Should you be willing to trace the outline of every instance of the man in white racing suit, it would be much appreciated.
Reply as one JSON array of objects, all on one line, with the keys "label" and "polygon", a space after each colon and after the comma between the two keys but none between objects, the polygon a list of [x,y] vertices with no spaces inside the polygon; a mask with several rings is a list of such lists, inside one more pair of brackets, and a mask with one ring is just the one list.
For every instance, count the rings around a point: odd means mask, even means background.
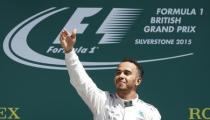
[{"label": "man in white racing suit", "polygon": [[66,30],[62,31],[60,36],[60,40],[61,44],[64,49],[65,53],[65,59],[68,70],[70,77],[70,81],[73,86],[81,97],[91,110],[93,114],[94,120],[160,120],[161,117],[157,109],[153,106],[139,99],[137,92],[137,88],[140,84],[142,80],[143,72],[140,66],[136,62],[129,59],[122,61],[119,65],[114,79],[116,88],[116,93],[110,93],[106,91],[103,91],[97,87],[93,80],[89,77],[75,52],[73,47],[76,42],[76,28],[71,33]]}]

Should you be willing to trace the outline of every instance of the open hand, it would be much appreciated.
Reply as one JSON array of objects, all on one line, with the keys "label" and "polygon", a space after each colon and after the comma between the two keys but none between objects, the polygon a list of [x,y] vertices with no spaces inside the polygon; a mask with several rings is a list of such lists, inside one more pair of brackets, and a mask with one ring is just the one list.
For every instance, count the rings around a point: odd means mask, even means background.
[{"label": "open hand", "polygon": [[61,32],[60,37],[60,41],[61,45],[64,49],[65,53],[70,53],[68,52],[72,51],[73,48],[75,43],[76,43],[76,34],[77,30],[75,29],[74,29],[70,32],[69,32],[65,29]]}]

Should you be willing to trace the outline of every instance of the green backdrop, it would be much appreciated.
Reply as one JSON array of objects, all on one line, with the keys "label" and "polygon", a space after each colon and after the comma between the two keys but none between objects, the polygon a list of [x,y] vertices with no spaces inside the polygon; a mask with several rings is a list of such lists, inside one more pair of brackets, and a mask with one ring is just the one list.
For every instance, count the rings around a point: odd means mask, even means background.
[{"label": "green backdrop", "polygon": [[[38,0],[34,1],[30,0],[21,0],[17,1],[7,0],[0,0],[0,11],[0,36],[1,40],[0,63],[1,68],[0,73],[0,119],[4,119],[39,120],[91,120],[92,116],[90,111],[70,84],[68,74],[62,61],[64,57],[59,44],[53,43],[61,30],[66,25],[80,21],[79,24],[87,24],[83,31],[80,29],[78,34],[76,48],[81,61],[83,61],[89,75],[101,89],[114,92],[113,80],[116,64],[111,63],[118,62],[123,58],[128,56],[136,59],[143,64],[145,75],[143,82],[138,90],[140,98],[149,103],[153,104],[160,112],[163,120],[209,119],[210,119],[210,103],[209,84],[210,63],[209,46],[210,42],[209,31],[210,24],[209,7],[210,3],[206,0],[202,0],[198,1],[194,0],[156,0],[102,1],[76,1],[64,0],[60,1],[50,0],[46,1]],[[111,40],[116,39],[116,43],[99,43],[105,35],[111,36]],[[81,16],[90,14],[91,10],[94,13],[88,17],[80,18]],[[40,58],[30,52],[31,49],[41,56]],[[68,20],[74,17],[77,18],[74,22]],[[80,26],[67,26],[67,28],[76,27]],[[171,44],[166,42],[172,40]],[[47,58],[54,58],[52,61]],[[55,10],[60,10],[57,14]],[[155,23],[150,20],[155,19]],[[26,49],[28,45],[30,50]],[[113,19],[117,16],[119,18]],[[191,114],[197,112],[197,114]]]}]

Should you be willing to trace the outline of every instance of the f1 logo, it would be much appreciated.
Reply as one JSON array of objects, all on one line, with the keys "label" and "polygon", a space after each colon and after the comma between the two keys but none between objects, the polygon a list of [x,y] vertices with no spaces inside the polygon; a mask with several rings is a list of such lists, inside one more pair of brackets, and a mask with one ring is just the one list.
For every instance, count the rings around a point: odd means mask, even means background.
[{"label": "f1 logo", "polygon": [[[120,43],[120,41],[124,36],[128,29],[132,24],[135,19],[136,21],[136,19],[142,10],[143,9],[127,8],[113,8],[99,28],[96,32],[96,34],[104,34],[104,35],[99,42],[99,44],[107,44]],[[75,28],[77,28],[77,33],[81,34],[85,31],[89,24],[87,23],[81,23],[86,17],[90,17],[97,14],[98,13],[103,9],[101,8],[77,8],[64,27],[65,28],[69,30],[71,30]],[[54,40],[53,44],[59,44],[59,34],[55,40]]]}]

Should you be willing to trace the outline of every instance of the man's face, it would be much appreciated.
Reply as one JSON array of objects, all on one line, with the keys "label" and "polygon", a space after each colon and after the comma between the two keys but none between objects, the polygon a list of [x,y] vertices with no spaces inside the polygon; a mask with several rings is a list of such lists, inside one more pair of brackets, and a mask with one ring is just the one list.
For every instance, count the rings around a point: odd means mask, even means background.
[{"label": "man's face", "polygon": [[135,65],[135,64],[128,62],[124,62],[120,63],[116,72],[115,77],[115,84],[117,91],[128,91],[135,90],[136,92],[136,87],[140,84],[141,80],[140,82],[138,71],[136,66]]}]

